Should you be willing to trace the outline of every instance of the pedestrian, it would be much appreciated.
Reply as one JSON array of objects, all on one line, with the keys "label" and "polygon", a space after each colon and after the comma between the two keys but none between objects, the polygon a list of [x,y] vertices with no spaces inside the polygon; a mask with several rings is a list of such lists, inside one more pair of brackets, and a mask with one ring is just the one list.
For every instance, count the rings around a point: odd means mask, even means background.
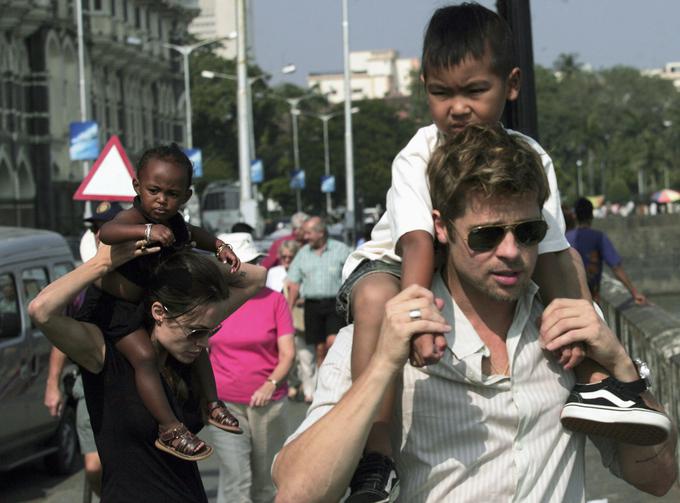
[{"label": "pedestrian", "polygon": [[[208,502],[196,463],[183,460],[152,446],[158,434],[158,425],[139,394],[134,368],[111,340],[96,325],[75,320],[63,314],[63,310],[79,292],[132,258],[159,252],[161,247],[148,247],[145,240],[110,246],[102,244],[94,258],[48,285],[29,306],[29,314],[36,325],[50,341],[81,367],[86,400],[103,468],[102,501],[161,501],[168,503]],[[236,275],[211,258],[183,250],[165,258],[150,275],[147,289],[138,312],[148,332],[162,377],[162,392],[180,421],[194,433],[204,426],[198,393],[188,384],[194,361],[207,349],[209,337],[214,333],[221,320],[233,312],[264,285],[265,269],[244,264]],[[186,437],[179,437],[176,442],[184,442]]]},{"label": "pedestrian", "polygon": [[[431,202],[426,175],[427,162],[438,145],[471,125],[495,125],[500,123],[506,102],[516,100],[520,91],[520,71],[513,53],[512,33],[506,22],[494,12],[476,3],[465,3],[440,8],[434,12],[424,35],[421,74],[433,124],[419,129],[409,143],[396,157],[392,166],[392,183],[387,195],[386,212],[373,230],[372,239],[354,252],[345,265],[343,273],[344,283],[339,295],[340,310],[347,312],[346,321],[355,323],[355,341],[352,360],[353,377],[357,378],[367,367],[375,351],[386,302],[403,289],[414,283],[429,289],[435,264]],[[578,281],[580,263],[573,260],[569,245],[564,235],[564,225],[554,167],[551,158],[536,141],[518,132],[508,131],[529,143],[541,158],[551,189],[542,212],[549,229],[539,248],[539,259],[533,275],[546,302],[559,298],[589,298],[587,285]],[[384,404],[366,441],[367,456],[357,470],[357,476],[352,485],[356,490],[349,501],[361,501],[373,492],[374,480],[379,477],[385,485],[396,476],[389,433],[394,393],[387,393]],[[414,352],[410,360],[417,365],[433,365],[443,356],[447,340],[438,334],[419,334],[414,340]],[[578,366],[579,382],[598,382],[606,375],[603,369],[585,357],[580,346],[563,349],[561,363],[571,367]],[[619,428],[609,428],[614,435]]]},{"label": "pedestrian", "polygon": [[278,251],[282,242],[289,240],[296,240],[301,246],[305,244],[304,231],[302,227],[308,216],[305,212],[296,212],[291,218],[291,225],[292,229],[291,234],[279,238],[273,242],[266,257],[263,260],[261,265],[268,269],[280,264],[278,257]]},{"label": "pedestrian", "polygon": [[299,242],[293,239],[289,239],[281,242],[277,251],[277,259],[280,265],[277,265],[269,268],[267,275],[267,287],[278,292],[283,292],[288,269],[294,258],[301,246]]},{"label": "pedestrian", "polygon": [[[161,146],[147,150],[140,158],[133,184],[136,195],[132,208],[123,211],[101,226],[100,239],[105,244],[117,244],[127,241],[143,240],[149,246],[156,243],[161,245],[161,253],[145,255],[128,262],[105,277],[100,288],[94,287],[88,289],[82,307],[77,316],[79,320],[96,324],[133,366],[140,396],[158,423],[158,437],[153,445],[185,460],[200,460],[210,455],[211,448],[187,429],[177,418],[164,394],[153,347],[137,313],[139,302],[152,270],[177,251],[193,246],[206,251],[212,251],[221,262],[228,263],[233,274],[238,270],[239,262],[228,245],[200,228],[187,224],[179,210],[191,196],[193,164],[175,143],[169,146]],[[197,382],[205,398],[209,422],[232,433],[240,433],[237,420],[217,398],[214,379],[207,353],[202,351],[196,360]]]},{"label": "pedestrian", "polygon": [[[444,249],[445,261],[433,277],[431,290],[413,284],[387,303],[377,349],[367,370],[352,383],[351,348],[356,341],[349,326],[341,331],[320,371],[317,396],[304,421],[274,461],[273,474],[281,502],[337,501],[342,497],[363,452],[365,440],[387,390],[395,379],[399,382],[394,430],[395,460],[401,474],[399,502],[584,501],[584,435],[567,431],[558,421],[563,404],[574,391],[575,373],[559,364],[552,352],[562,346],[581,340],[590,356],[609,371],[611,385],[636,404],[630,408],[654,417],[657,435],[644,446],[592,436],[605,465],[632,485],[657,496],[665,494],[675,482],[677,430],[647,387],[643,362],[635,364],[595,310],[592,302],[581,299],[556,299],[544,309],[538,297],[538,287],[531,279],[539,256],[538,247],[548,228],[541,213],[550,185],[536,153],[525,141],[498,128],[471,126],[442,145],[431,157],[428,170],[433,208],[435,238]],[[437,365],[422,367],[406,365],[412,336],[423,332],[444,334],[448,348]],[[579,387],[594,405],[607,395],[601,384],[589,384]]]},{"label": "pedestrian", "polygon": [[[79,372],[74,382],[72,393],[73,398],[77,400],[76,413],[76,426],[80,450],[83,457],[84,472],[90,487],[97,496],[101,496],[101,481],[102,471],[101,462],[96,446],[85,400],[81,374]],[[60,416],[62,412],[64,403],[64,397],[60,386],[62,373],[66,362],[66,355],[57,348],[53,347],[50,354],[49,364],[44,396],[44,403],[52,416]],[[113,218],[123,209],[118,202],[105,202],[98,203],[92,216],[83,221],[90,223],[90,228],[95,244],[94,248],[86,247],[81,247],[81,261],[86,262],[94,256],[99,245],[99,232],[103,224]],[[76,297],[74,302],[69,305],[68,315],[75,315],[82,304],[84,291]]]},{"label": "pedestrian", "polygon": [[308,217],[303,226],[306,244],[299,250],[288,271],[288,281],[289,289],[288,304],[292,312],[300,295],[300,287],[304,287],[304,318],[306,343],[315,345],[316,367],[321,364],[338,331],[343,325],[343,321],[336,312],[335,299],[341,283],[341,275],[342,267],[350,252],[349,248],[342,242],[329,238],[325,222],[320,216]]},{"label": "pedestrian", "polygon": [[[213,443],[220,460],[217,503],[240,502],[266,503],[274,501],[275,491],[270,472],[274,456],[282,446],[288,433],[287,386],[286,379],[295,358],[294,329],[290,313],[284,295],[265,286],[223,322],[220,328],[210,340],[210,357],[216,380],[219,399],[224,401],[237,418],[244,435],[231,435],[217,428],[211,428]],[[249,233],[233,233],[220,237],[231,244],[242,263],[256,264],[262,256],[254,246]]]},{"label": "pedestrian", "polygon": [[577,225],[574,229],[567,231],[566,236],[572,247],[578,251],[583,261],[586,273],[588,286],[594,301],[600,302],[600,288],[603,266],[603,262],[609,266],[616,277],[629,291],[636,304],[643,305],[647,303],[646,297],[636,289],[623,267],[621,258],[616,249],[604,232],[592,228],[593,214],[593,204],[586,198],[579,198],[575,204],[574,209]]}]

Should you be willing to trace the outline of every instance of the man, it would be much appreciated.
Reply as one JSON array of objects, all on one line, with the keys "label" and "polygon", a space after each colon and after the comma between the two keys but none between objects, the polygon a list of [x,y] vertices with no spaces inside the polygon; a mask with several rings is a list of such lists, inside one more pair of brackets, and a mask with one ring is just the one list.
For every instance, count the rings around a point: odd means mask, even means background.
[{"label": "man", "polygon": [[[77,430],[80,448],[83,458],[86,477],[94,493],[99,497],[101,490],[101,481],[102,471],[101,462],[96,447],[84,396],[81,377],[79,375],[74,384],[73,392],[74,398],[78,400],[76,415],[77,419]],[[50,355],[48,374],[45,390],[44,403],[53,417],[61,415],[64,399],[60,386],[62,373],[66,360],[66,355],[57,348],[53,348]],[[81,260],[85,262],[94,256],[99,245],[99,230],[104,223],[110,220],[123,209],[118,202],[101,202],[97,207],[93,215],[84,221],[90,223],[90,228],[87,232],[93,235],[93,246],[81,246]],[[74,315],[82,301],[82,294],[76,300],[70,310],[69,314]]]},{"label": "man", "polygon": [[331,346],[339,329],[343,326],[343,321],[336,312],[335,299],[342,282],[341,275],[344,263],[350,252],[349,248],[342,242],[329,238],[325,221],[320,217],[315,216],[307,219],[303,224],[304,238],[307,243],[296,255],[288,271],[289,292],[287,300],[291,313],[299,297],[301,284],[304,288],[304,311],[305,337],[307,344],[313,344],[315,348],[317,366],[321,365],[328,350]]},{"label": "man", "polygon": [[595,301],[599,301],[599,296],[603,261],[609,266],[616,277],[628,289],[636,304],[642,305],[647,303],[646,297],[635,288],[622,266],[622,261],[615,248],[605,233],[591,228],[593,217],[593,205],[587,198],[581,198],[575,203],[574,211],[577,222],[576,228],[567,231],[566,236],[571,246],[578,251],[582,258],[586,272],[588,285],[592,296]]},{"label": "man", "polygon": [[296,212],[291,218],[291,222],[292,230],[291,234],[279,238],[273,242],[266,257],[265,257],[260,265],[268,269],[280,264],[278,253],[280,247],[283,242],[289,240],[296,240],[301,246],[305,244],[304,233],[302,226],[309,216],[302,212]]},{"label": "man", "polygon": [[[635,365],[589,303],[579,299],[558,299],[544,309],[537,300],[537,287],[530,281],[536,262],[538,244],[547,231],[540,210],[548,191],[547,179],[532,149],[499,128],[472,127],[456,136],[434,154],[428,169],[435,225],[435,237],[444,250],[444,265],[433,277],[432,292],[413,285],[388,302],[376,352],[366,371],[352,384],[350,366],[351,328],[342,329],[320,372],[316,397],[305,421],[278,455],[272,469],[279,502],[338,501],[349,484],[385,390],[396,377],[398,387],[393,436],[395,460],[401,476],[400,502],[552,501],[584,501],[584,435],[567,432],[560,424],[560,411],[574,384],[574,374],[558,365],[551,352],[576,341],[585,344],[588,355],[609,371],[628,392],[643,385]],[[634,486],[658,496],[668,491],[676,477],[675,450],[676,432],[658,404],[648,391],[635,393],[636,407],[658,417],[666,438],[659,445],[640,447],[593,438],[607,466]],[[412,335],[424,332],[445,334],[447,347],[440,363],[421,369],[406,364]]]}]

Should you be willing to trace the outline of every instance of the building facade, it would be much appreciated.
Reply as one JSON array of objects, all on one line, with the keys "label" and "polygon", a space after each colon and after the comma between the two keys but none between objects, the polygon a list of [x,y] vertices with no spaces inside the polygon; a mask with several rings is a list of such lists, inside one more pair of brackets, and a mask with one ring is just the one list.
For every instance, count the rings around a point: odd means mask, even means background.
[{"label": "building facade", "polygon": [[657,76],[663,79],[672,81],[672,82],[677,90],[680,91],[680,62],[667,62],[662,69],[643,70],[642,75]]},{"label": "building facade", "polygon": [[[419,60],[415,58],[399,58],[397,51],[390,49],[385,50],[361,51],[354,51],[350,53],[350,69],[351,75],[352,101],[359,101],[365,99],[379,99],[400,96],[409,96],[413,77],[419,69]],[[309,74],[307,81],[309,87],[317,87],[321,93],[327,95],[330,103],[339,103],[344,102],[344,72],[316,73]]]},{"label": "building facade", "polygon": [[[52,229],[67,235],[77,234],[82,227],[83,202],[74,202],[71,197],[83,178],[83,163],[69,160],[69,123],[80,120],[76,0],[0,0],[0,170],[0,225],[14,225]],[[197,0],[83,0],[86,101],[87,119],[98,122],[102,147],[111,135],[118,135],[133,162],[148,146],[175,141],[181,143],[183,136],[184,102],[182,72],[177,58],[162,43],[179,43],[185,40],[189,21],[198,14]]]},{"label": "building facade", "polygon": [[[200,13],[189,25],[188,32],[199,40],[204,40],[227,37],[238,32],[237,19],[237,0],[197,0]],[[253,12],[251,0],[243,0],[246,11],[246,46],[250,52],[253,47]],[[213,52],[226,59],[236,59],[237,43],[224,43],[219,46],[215,46]]]}]

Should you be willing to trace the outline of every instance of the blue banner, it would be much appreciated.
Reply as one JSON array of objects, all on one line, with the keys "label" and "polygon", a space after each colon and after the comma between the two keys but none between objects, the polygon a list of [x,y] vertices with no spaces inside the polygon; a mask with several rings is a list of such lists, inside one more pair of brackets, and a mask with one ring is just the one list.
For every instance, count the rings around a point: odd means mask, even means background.
[{"label": "blue banner", "polygon": [[70,128],[69,149],[70,159],[75,161],[82,160],[96,160],[99,155],[100,150],[98,134],[98,126],[96,122],[92,121],[86,121],[84,122],[74,122],[70,123]]},{"label": "blue banner", "polygon": [[335,175],[329,175],[327,176],[321,176],[321,193],[335,193]]},{"label": "blue banner", "polygon": [[256,160],[251,161],[251,182],[258,184],[264,182],[264,170],[262,160],[258,159],[254,159]]},{"label": "blue banner", "polygon": [[290,188],[294,190],[301,190],[305,188],[305,170],[296,170],[292,172],[291,177],[290,184]]},{"label": "blue banner", "polygon": [[189,149],[187,148],[183,150],[191,162],[193,166],[193,178],[199,178],[203,176],[202,157],[202,153],[201,149],[193,148]]}]

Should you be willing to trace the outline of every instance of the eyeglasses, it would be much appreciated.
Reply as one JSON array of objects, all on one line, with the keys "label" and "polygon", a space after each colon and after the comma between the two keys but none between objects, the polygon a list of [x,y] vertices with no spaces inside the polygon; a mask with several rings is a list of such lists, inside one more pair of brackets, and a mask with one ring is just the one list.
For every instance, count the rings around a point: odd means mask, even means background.
[{"label": "eyeglasses", "polygon": [[475,227],[468,233],[467,240],[468,247],[473,251],[478,252],[484,252],[493,250],[501,243],[507,232],[512,232],[518,244],[522,246],[532,246],[538,244],[546,235],[548,228],[547,223],[543,220],[535,220],[506,225],[492,225]]},{"label": "eyeglasses", "polygon": [[[206,337],[210,337],[214,335],[222,328],[222,324],[217,325],[216,327],[210,328],[202,328],[190,329],[186,327],[177,320],[177,317],[168,317],[171,319],[181,328],[187,338],[191,340],[197,340],[202,339]],[[164,305],[163,308],[169,316],[169,311]]]}]

